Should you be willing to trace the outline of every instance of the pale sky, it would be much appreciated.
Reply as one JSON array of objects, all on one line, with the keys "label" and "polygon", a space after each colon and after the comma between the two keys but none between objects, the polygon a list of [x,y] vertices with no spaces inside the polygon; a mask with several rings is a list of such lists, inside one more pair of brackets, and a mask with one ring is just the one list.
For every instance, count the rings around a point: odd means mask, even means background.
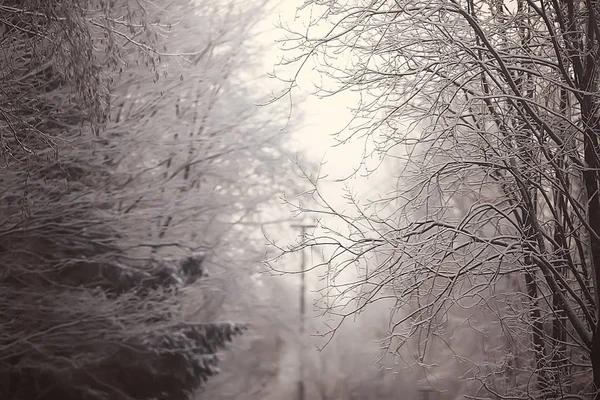
[{"label": "pale sky", "polygon": [[[319,189],[321,193],[334,208],[352,213],[352,208],[344,196],[346,187],[359,194],[358,198],[374,200],[378,195],[388,192],[395,183],[394,178],[390,179],[389,170],[382,168],[368,178],[358,176],[343,182],[335,181],[350,176],[360,164],[363,157],[364,147],[363,139],[353,140],[346,144],[335,146],[336,142],[333,135],[346,127],[352,119],[351,107],[357,103],[358,97],[357,93],[345,92],[326,98],[320,98],[311,94],[316,90],[315,82],[320,82],[320,76],[314,72],[314,65],[307,64],[298,77],[298,87],[294,90],[292,98],[293,104],[292,122],[290,127],[300,159],[317,163],[323,161],[320,175],[328,177],[319,181]],[[264,21],[259,29],[264,32],[278,22],[280,14],[282,20],[293,21],[296,8],[303,1],[295,0],[282,2]],[[265,46],[272,50],[264,56],[265,73],[270,73],[281,56],[280,44],[274,43],[277,38],[271,30],[271,34],[262,36]],[[340,219],[327,217],[325,224],[342,233],[348,228]],[[282,269],[297,270],[299,266],[298,260],[292,258],[280,263]],[[287,238],[280,231],[270,233],[282,241],[278,243],[284,245],[286,240],[296,240],[297,232],[292,232],[293,237]],[[318,251],[314,250],[310,255],[306,263],[310,266],[321,262]],[[307,278],[312,288],[322,286],[315,274],[308,274]],[[295,73],[297,66],[293,65],[287,73],[288,77]],[[296,125],[297,117],[301,118],[301,125]],[[298,276],[294,275],[290,279],[296,280]],[[276,35],[283,35],[280,30]],[[280,100],[289,102],[288,98]],[[328,252],[333,249],[322,250]],[[301,20],[296,22],[301,25]],[[278,83],[273,81],[274,86]]]},{"label": "pale sky", "polygon": [[[331,97],[322,99],[312,95],[316,89],[314,82],[319,82],[321,78],[313,71],[314,67],[309,64],[303,69],[298,78],[298,87],[294,90],[292,98],[293,104],[292,122],[298,116],[303,115],[301,127],[294,127],[293,136],[296,141],[298,151],[313,161],[327,160],[321,171],[329,175],[331,179],[338,179],[351,173],[354,167],[360,162],[362,154],[362,143],[354,142],[336,147],[332,147],[336,142],[331,135],[342,130],[350,121],[352,117],[349,107],[356,103],[357,95],[348,93],[341,93]],[[300,0],[286,0],[281,2],[265,20],[264,25],[266,30],[280,20],[293,24],[296,8],[304,2]],[[265,35],[265,44],[273,50],[265,58],[266,72],[272,72],[272,68],[278,61],[281,56],[280,44],[274,43],[278,38],[273,35]],[[289,68],[288,76],[296,71],[296,66]],[[303,26],[300,18],[296,20],[297,26]],[[275,34],[282,35],[282,31]]]}]

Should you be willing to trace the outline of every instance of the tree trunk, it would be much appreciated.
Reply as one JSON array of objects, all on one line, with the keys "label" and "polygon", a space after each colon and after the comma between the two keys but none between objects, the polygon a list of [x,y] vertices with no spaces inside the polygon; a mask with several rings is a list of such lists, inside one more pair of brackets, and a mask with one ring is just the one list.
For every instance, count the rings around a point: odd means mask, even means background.
[{"label": "tree trunk", "polygon": [[[537,284],[534,273],[528,271],[525,276],[527,293],[531,300],[530,316],[532,323],[532,339],[535,356],[535,364],[536,372],[538,377],[537,382],[538,390],[544,393],[547,388],[548,384],[546,373],[545,357],[544,332],[543,322],[537,299],[538,295],[538,291]],[[525,262],[530,262],[533,260],[528,260]]]},{"label": "tree trunk", "polygon": [[591,352],[591,360],[593,372],[593,380],[595,393],[594,394],[594,400],[600,400],[600,324],[597,323],[594,331]]},{"label": "tree trunk", "polygon": [[[595,307],[596,323],[593,332],[591,351],[591,358],[595,393],[594,400],[600,400],[600,325],[598,321],[600,302],[600,260],[600,219],[600,203],[598,177],[598,171],[600,167],[598,137],[600,133],[600,119],[597,115],[597,104],[592,96],[587,95],[582,102],[582,118],[586,127],[584,142],[584,154],[587,169],[583,171],[583,177],[588,199],[587,206],[588,223],[591,229],[589,236],[592,277],[596,302]],[[598,85],[591,85],[590,90],[596,90]],[[592,76],[597,75],[593,72]]]}]

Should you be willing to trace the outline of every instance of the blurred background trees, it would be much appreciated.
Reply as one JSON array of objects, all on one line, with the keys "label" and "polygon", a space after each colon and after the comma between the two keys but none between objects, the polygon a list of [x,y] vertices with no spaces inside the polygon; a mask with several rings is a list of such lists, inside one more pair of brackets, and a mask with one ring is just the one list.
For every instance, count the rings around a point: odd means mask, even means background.
[{"label": "blurred background trees", "polygon": [[[254,317],[256,262],[265,250],[259,224],[269,203],[276,204],[289,170],[285,133],[280,132],[287,114],[257,106],[269,94],[256,89],[251,57],[258,51],[248,43],[251,31],[265,5],[259,2],[150,2],[60,1],[3,2],[0,8],[2,91],[0,95],[0,146],[3,165],[0,194],[1,334],[0,392],[3,398],[38,399],[189,399],[217,370],[217,352]],[[231,317],[241,323],[225,322]]]}]

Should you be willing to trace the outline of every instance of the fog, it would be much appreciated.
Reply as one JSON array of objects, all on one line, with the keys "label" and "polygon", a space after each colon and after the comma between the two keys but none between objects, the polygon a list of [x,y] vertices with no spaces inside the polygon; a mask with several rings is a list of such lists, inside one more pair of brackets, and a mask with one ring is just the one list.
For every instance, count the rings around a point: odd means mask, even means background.
[{"label": "fog", "polygon": [[34,400],[197,400],[588,399],[600,400],[600,270],[600,158],[597,153],[600,122],[598,6],[593,2],[452,0],[339,1],[203,0],[184,1],[68,0],[60,2],[8,1],[0,5],[0,160],[2,167],[0,197],[0,398]]}]

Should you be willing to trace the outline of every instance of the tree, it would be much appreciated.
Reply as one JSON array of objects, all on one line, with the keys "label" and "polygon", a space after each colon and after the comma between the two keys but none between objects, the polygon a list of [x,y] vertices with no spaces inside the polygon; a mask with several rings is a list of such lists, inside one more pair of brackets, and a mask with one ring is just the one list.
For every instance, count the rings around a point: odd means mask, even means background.
[{"label": "tree", "polygon": [[[240,310],[235,314],[241,314],[245,312],[249,326],[249,330],[244,336],[244,340],[236,341],[229,349],[220,365],[221,373],[215,378],[210,380],[197,396],[197,400],[232,400],[242,398],[253,400],[266,399],[274,393],[276,398],[280,398],[282,394],[278,387],[279,379],[284,369],[281,360],[285,351],[290,345],[290,339],[295,339],[295,324],[290,325],[289,319],[295,316],[290,310],[291,305],[285,294],[275,297],[268,293],[269,287],[263,284],[255,291],[263,295],[263,299],[257,299],[257,293],[253,293],[253,302],[244,310]],[[291,290],[287,285],[281,289]],[[281,279],[276,283],[281,286]]]},{"label": "tree", "polygon": [[[247,1],[242,8],[246,19],[239,19],[233,4],[182,3],[172,7],[159,3],[75,1],[63,2],[4,2],[0,7],[3,48],[0,64],[4,75],[0,97],[2,155],[5,161],[0,198],[0,250],[1,278],[0,392],[4,398],[34,399],[187,399],[217,371],[217,351],[244,329],[244,324],[216,321],[223,298],[219,292],[232,282],[222,275],[229,261],[250,263],[258,248],[232,246],[233,239],[253,236],[235,226],[278,189],[264,183],[266,165],[284,158],[266,143],[270,132],[261,129],[262,115],[254,119],[252,99],[245,84],[237,80],[241,61],[234,54],[243,48],[241,40],[261,6]],[[185,134],[191,120],[198,137],[169,147],[177,130]],[[191,76],[196,86],[187,99],[171,102]],[[263,184],[250,199],[252,203],[240,205],[240,190],[252,190],[260,180]],[[203,35],[190,36],[189,27],[200,27]],[[220,24],[220,37],[206,37]],[[242,133],[247,134],[244,146],[235,146]],[[202,166],[202,173],[191,174],[192,166]],[[226,41],[219,41],[230,29],[231,35]],[[191,296],[201,305],[192,308]],[[178,118],[166,119],[167,111]]]},{"label": "tree", "polygon": [[[397,299],[388,337],[392,351],[403,345],[418,345],[417,364],[436,362],[427,345],[442,339],[452,348],[448,320],[461,315],[460,327],[472,320],[467,310],[484,309],[506,342],[497,349],[515,358],[477,362],[469,378],[478,380],[484,393],[473,390],[475,397],[487,392],[501,398],[565,398],[570,395],[600,398],[600,270],[600,220],[598,136],[600,129],[598,76],[600,4],[596,1],[490,0],[332,2],[308,1],[302,8],[316,14],[310,27],[299,32],[290,27],[289,43],[304,52],[293,55],[305,66],[312,57],[328,79],[321,93],[328,96],[349,89],[362,94],[349,136],[364,140],[374,155],[400,158],[401,175],[393,193],[355,205],[355,213],[332,209],[316,189],[314,193],[320,207],[309,211],[335,215],[348,224],[348,230],[332,230],[303,244],[310,246],[330,245],[338,248],[329,264],[331,275],[354,264],[362,265],[358,281],[341,289],[338,302],[342,319],[389,295]],[[532,379],[519,379],[519,385],[501,387],[498,382],[513,374]],[[342,310],[348,298],[355,298],[361,292],[357,308]]]}]

